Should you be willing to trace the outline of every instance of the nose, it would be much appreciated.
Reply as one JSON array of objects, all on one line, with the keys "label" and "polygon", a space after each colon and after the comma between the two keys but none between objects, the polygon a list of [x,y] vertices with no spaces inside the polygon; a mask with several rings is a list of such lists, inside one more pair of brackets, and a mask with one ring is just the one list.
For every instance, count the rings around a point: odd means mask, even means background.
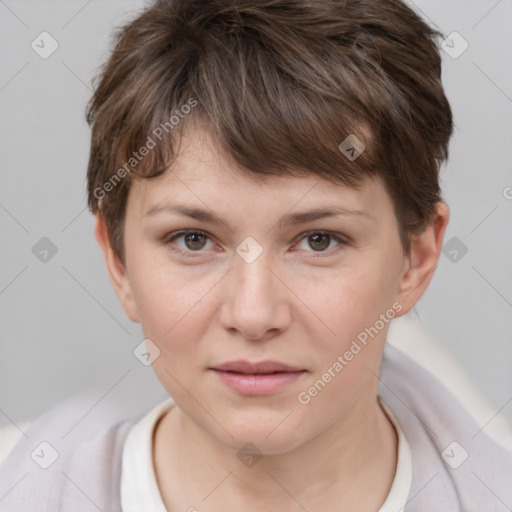
[{"label": "nose", "polygon": [[248,263],[241,258],[235,260],[234,267],[223,284],[224,288],[222,292],[223,300],[220,317],[223,327],[229,331],[249,340],[256,341],[261,341],[271,338],[284,331],[290,325],[291,315],[285,286],[270,267],[268,259],[263,254],[255,261]]}]

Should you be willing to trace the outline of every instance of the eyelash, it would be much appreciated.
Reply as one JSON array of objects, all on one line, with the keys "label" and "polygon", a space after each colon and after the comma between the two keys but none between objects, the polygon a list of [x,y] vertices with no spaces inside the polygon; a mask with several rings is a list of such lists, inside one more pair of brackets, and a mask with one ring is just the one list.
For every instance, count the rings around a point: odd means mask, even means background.
[{"label": "eyelash", "polygon": [[[213,241],[212,237],[207,232],[200,230],[183,230],[176,233],[172,233],[164,238],[163,243],[171,250],[187,257],[197,257],[203,252],[202,250],[194,251],[185,251],[172,246],[171,243],[181,237],[191,234],[196,234],[204,236],[211,241]],[[312,258],[330,256],[333,252],[337,252],[340,247],[349,245],[349,241],[334,233],[327,231],[312,230],[302,234],[298,238],[297,244],[298,243],[307,238],[314,235],[327,235],[339,243],[338,249],[333,249],[326,251],[307,251],[312,253],[315,255],[307,257]]]}]

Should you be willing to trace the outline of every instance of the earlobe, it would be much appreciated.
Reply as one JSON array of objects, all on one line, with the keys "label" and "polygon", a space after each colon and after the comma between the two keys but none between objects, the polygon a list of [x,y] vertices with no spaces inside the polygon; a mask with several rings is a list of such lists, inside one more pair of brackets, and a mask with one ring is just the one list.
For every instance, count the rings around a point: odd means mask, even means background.
[{"label": "earlobe", "polygon": [[120,302],[125,312],[130,319],[135,322],[139,322],[137,310],[132,291],[132,287],[124,265],[115,253],[111,245],[105,220],[100,214],[96,214],[95,219],[95,236],[103,253],[106,267],[109,279]]},{"label": "earlobe", "polygon": [[404,268],[400,278],[398,293],[398,300],[403,306],[400,316],[405,314],[414,306],[424,293],[432,279],[434,272],[437,267],[450,214],[448,206],[442,202],[438,202],[436,206],[437,212],[434,219],[422,233],[413,237],[411,241],[411,247],[410,256],[404,261]]}]

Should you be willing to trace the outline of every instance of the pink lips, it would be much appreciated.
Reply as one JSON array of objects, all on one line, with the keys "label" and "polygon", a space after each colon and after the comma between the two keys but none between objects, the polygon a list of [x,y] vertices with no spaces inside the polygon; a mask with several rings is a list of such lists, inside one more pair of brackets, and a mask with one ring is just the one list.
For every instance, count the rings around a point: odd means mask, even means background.
[{"label": "pink lips", "polygon": [[256,363],[252,363],[247,361],[233,361],[210,368],[220,379],[226,385],[244,395],[267,395],[275,392],[294,382],[304,374],[306,370],[273,361],[265,361]]}]

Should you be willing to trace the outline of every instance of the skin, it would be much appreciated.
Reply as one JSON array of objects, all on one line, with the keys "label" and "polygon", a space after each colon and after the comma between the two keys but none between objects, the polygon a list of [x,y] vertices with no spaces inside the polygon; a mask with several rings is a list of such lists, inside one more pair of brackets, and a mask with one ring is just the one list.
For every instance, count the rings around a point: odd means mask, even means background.
[{"label": "skin", "polygon": [[[389,323],[305,406],[298,401],[298,394],[308,389],[348,349],[355,338],[397,302],[401,308],[396,317],[408,312],[427,288],[438,260],[449,215],[447,204],[437,203],[437,216],[423,233],[412,240],[411,256],[404,256],[392,203],[380,179],[369,179],[357,190],[325,181],[316,176],[255,178],[245,174],[220,153],[204,133],[190,128],[182,141],[181,152],[169,171],[158,179],[133,182],[129,195],[125,223],[125,263],[121,263],[110,246],[104,221],[97,215],[95,233],[105,257],[109,278],[128,317],[141,324],[144,333],[161,351],[153,366],[157,376],[176,404],[161,420],[154,431],[154,467],[162,498],[168,510],[218,511],[239,508],[246,511],[279,510],[289,511],[338,510],[376,511],[386,499],[396,470],[397,439],[395,430],[377,400],[379,369]],[[245,396],[227,387],[209,367],[239,359],[254,361],[274,360],[306,370],[297,381],[268,396]],[[288,214],[329,206],[366,212],[314,220],[298,225],[285,226],[279,219]],[[227,226],[164,211],[147,215],[154,206],[179,203],[206,209],[225,220]],[[235,251],[248,235],[255,239],[263,252],[250,264]],[[238,450],[250,441],[263,456],[251,467],[244,466],[237,456]],[[170,242],[170,235],[183,230],[201,230],[208,234],[187,240],[182,236]],[[318,236],[318,230],[339,236],[346,244],[331,236]]]}]

